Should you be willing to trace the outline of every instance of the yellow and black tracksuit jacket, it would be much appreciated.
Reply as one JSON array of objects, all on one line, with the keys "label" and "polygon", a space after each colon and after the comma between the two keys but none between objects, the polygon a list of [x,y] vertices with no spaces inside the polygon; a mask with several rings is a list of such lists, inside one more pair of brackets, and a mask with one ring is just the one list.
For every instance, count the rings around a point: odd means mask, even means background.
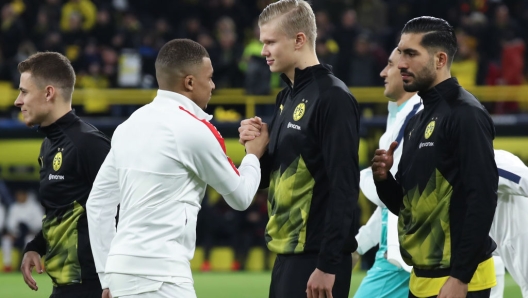
[{"label": "yellow and black tracksuit jacket", "polygon": [[411,119],[405,129],[403,150],[395,180],[391,175],[384,182],[376,182],[377,191],[380,198],[393,213],[399,215],[398,229],[402,256],[407,264],[414,267],[410,283],[410,292],[419,297],[435,296],[450,275],[468,284],[469,291],[487,290],[496,284],[491,252],[497,247],[489,235],[497,202],[498,173],[494,157],[493,142],[495,131],[491,117],[475,97],[460,86],[455,78],[451,78],[420,94],[425,108]]},{"label": "yellow and black tracksuit jacket", "polygon": [[261,160],[262,170],[261,188],[269,187],[268,210],[270,218],[266,228],[265,236],[268,248],[272,251],[279,254],[319,253],[317,268],[328,273],[335,273],[335,266],[341,262],[343,253],[349,253],[355,251],[357,244],[354,237],[355,223],[354,212],[359,192],[359,168],[358,164],[359,126],[358,104],[344,83],[335,77],[327,66],[317,65],[301,70],[295,69],[294,85],[285,75],[281,76],[288,86],[277,95],[276,112],[270,124],[270,139],[268,150]]},{"label": "yellow and black tracksuit jacket", "polygon": [[90,244],[85,206],[95,178],[100,167],[110,149],[110,141],[99,131],[91,125],[83,121],[71,111],[49,126],[39,128],[46,136],[42,144],[39,158],[40,170],[40,187],[39,194],[41,202],[45,209],[45,215],[41,232],[26,246],[25,251],[35,251],[45,258],[45,270],[52,279],[54,286],[61,286],[77,284],[100,286],[94,263]]}]

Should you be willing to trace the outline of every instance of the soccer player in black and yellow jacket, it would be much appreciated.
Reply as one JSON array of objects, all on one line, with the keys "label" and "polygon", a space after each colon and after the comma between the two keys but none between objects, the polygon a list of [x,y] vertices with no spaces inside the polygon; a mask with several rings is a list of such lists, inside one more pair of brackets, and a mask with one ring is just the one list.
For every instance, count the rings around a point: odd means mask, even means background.
[{"label": "soccer player in black and yellow jacket", "polygon": [[37,284],[30,274],[34,266],[42,274],[40,257],[45,255],[45,269],[54,284],[52,298],[93,298],[100,298],[103,292],[96,272],[90,245],[85,205],[97,173],[110,149],[110,142],[101,132],[75,115],[71,108],[72,96],[75,80],[75,73],[68,59],[59,53],[45,52],[32,55],[17,66],[21,74],[20,85],[20,93],[14,104],[21,109],[24,122],[29,126],[39,125],[39,131],[45,134],[38,160],[40,165],[40,185],[39,196],[45,211],[41,232],[26,246],[21,268],[25,281],[31,289],[38,290]]},{"label": "soccer player in black and yellow jacket", "polygon": [[445,20],[429,17],[419,17],[408,22],[404,27],[398,47],[401,56],[398,64],[406,92],[417,92],[423,100],[424,108],[411,119],[405,129],[403,151],[395,178],[388,170],[392,167],[392,153],[397,145],[394,141],[389,150],[377,149],[372,167],[378,195],[392,213],[399,214],[398,231],[402,256],[406,263],[412,266],[409,297],[489,297],[491,288],[496,284],[493,260],[490,255],[497,246],[489,236],[497,202],[498,172],[494,158],[493,141],[495,130],[491,117],[475,97],[460,86],[455,78],[451,78],[449,68],[457,48],[456,36],[453,29]]},{"label": "soccer player in black and yellow jacket", "polygon": [[[260,38],[264,45],[262,51],[272,72],[282,73],[281,77],[288,86],[277,95],[275,114],[269,126],[269,143],[267,153],[261,160],[262,175],[261,188],[269,187],[268,210],[270,218],[266,228],[265,236],[268,248],[278,254],[273,269],[269,297],[276,298],[348,297],[351,277],[351,253],[357,249],[355,211],[359,190],[358,148],[359,144],[359,119],[358,104],[344,83],[333,75],[330,67],[320,64],[315,53],[316,24],[313,11],[307,1],[295,0],[283,0],[268,5],[259,17]],[[259,118],[244,120],[240,129],[242,143],[257,135],[261,124]]]}]

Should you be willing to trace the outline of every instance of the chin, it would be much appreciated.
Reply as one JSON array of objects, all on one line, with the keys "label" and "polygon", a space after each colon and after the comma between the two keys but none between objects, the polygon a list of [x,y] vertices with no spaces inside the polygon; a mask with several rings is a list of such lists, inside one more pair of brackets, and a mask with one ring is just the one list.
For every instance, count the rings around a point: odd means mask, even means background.
[{"label": "chin", "polygon": [[417,92],[421,90],[418,90],[417,86],[416,86],[412,84],[404,84],[403,87],[406,92]]}]

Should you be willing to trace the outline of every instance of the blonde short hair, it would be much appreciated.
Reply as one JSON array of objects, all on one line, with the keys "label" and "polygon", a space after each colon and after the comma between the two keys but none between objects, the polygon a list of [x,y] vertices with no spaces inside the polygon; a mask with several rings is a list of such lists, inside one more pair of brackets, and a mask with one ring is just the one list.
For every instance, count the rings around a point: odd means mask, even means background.
[{"label": "blonde short hair", "polygon": [[310,5],[307,1],[299,0],[281,0],[270,4],[266,7],[260,15],[258,23],[259,27],[277,18],[282,17],[278,21],[278,27],[282,29],[287,36],[294,37],[298,32],[302,32],[306,35],[308,40],[311,41],[312,46],[315,47],[315,42],[317,35],[317,30],[314,12],[313,11]]}]

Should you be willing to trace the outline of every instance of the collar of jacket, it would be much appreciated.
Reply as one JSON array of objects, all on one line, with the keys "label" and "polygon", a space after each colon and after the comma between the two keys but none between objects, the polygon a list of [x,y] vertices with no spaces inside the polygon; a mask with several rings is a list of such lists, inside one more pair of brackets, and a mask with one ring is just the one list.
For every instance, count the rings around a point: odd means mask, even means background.
[{"label": "collar of jacket", "polygon": [[72,109],[67,113],[56,121],[50,125],[43,127],[45,126],[40,126],[38,127],[38,131],[43,133],[50,139],[60,135],[62,128],[64,128],[77,121],[78,121],[79,117],[75,115],[75,110]]},{"label": "collar of jacket", "polygon": [[154,102],[159,103],[165,104],[173,102],[184,108],[186,110],[193,114],[197,117],[201,119],[205,119],[209,121],[214,117],[206,113],[197,105],[192,100],[185,96],[181,94],[175,92],[163,90],[158,90],[156,98],[155,97]]},{"label": "collar of jacket", "polygon": [[457,95],[460,87],[458,81],[454,76],[445,80],[433,87],[426,91],[417,92],[418,94],[423,100],[424,107],[431,106],[435,104],[441,100],[448,100],[452,99],[452,97]]},{"label": "collar of jacket", "polygon": [[294,85],[289,79],[286,74],[282,73],[281,76],[282,80],[285,82],[292,93],[292,97],[296,92],[303,89],[306,86],[310,84],[315,78],[315,74],[319,73],[323,73],[327,74],[332,73],[332,66],[325,64],[317,64],[303,69],[295,68],[294,79]]}]

